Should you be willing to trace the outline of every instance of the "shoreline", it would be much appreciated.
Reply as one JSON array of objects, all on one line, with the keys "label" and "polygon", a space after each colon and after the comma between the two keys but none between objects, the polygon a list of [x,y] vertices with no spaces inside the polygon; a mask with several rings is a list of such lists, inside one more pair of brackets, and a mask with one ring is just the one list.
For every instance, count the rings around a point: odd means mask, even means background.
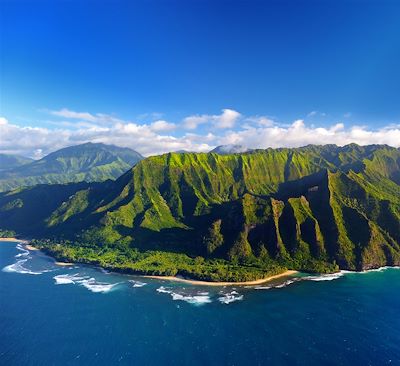
[{"label": "shoreline", "polygon": [[187,283],[188,284],[204,286],[239,286],[258,285],[283,277],[294,275],[300,273],[295,270],[288,270],[284,272],[276,275],[270,276],[262,279],[250,281],[238,282],[217,282],[196,280],[192,280],[179,277],[171,276],[167,276],[147,275],[139,276],[142,277],[152,279],[165,280],[175,282]]},{"label": "shoreline", "polygon": [[[0,238],[0,242],[13,242],[20,243],[24,244],[27,250],[32,251],[39,251],[41,250],[29,244],[30,242],[29,240],[23,239],[19,239],[11,237],[6,237],[8,238]],[[56,261],[55,258],[51,257],[55,261],[54,264],[60,266],[71,266],[75,265],[75,263],[69,262],[64,262]]]},{"label": "shoreline", "polygon": [[26,249],[27,249],[31,251],[39,251],[39,249],[29,244],[25,244]]},{"label": "shoreline", "polygon": [[[100,267],[91,263],[79,262],[76,263],[72,262],[65,262],[57,261],[57,259],[35,247],[29,244],[31,240],[27,239],[20,239],[13,237],[8,237],[4,238],[0,238],[0,242],[8,242],[21,243],[25,246],[27,250],[34,251],[40,251],[54,260],[54,265],[67,267],[81,264],[84,265],[93,266],[114,272],[120,274],[124,274],[144,278],[161,280],[191,284],[191,285],[208,286],[251,286],[263,284],[279,278],[293,276],[302,272],[295,270],[287,270],[279,274],[270,276],[256,280],[239,282],[227,281],[210,281],[198,280],[180,277],[155,275],[147,275],[135,273],[130,273],[123,271],[117,271],[111,268],[106,268]],[[364,273],[376,271],[380,271],[387,268],[396,268],[400,269],[400,266],[393,265],[391,266],[385,266],[356,271],[344,270],[339,270],[338,273]]]},{"label": "shoreline", "polygon": [[[125,274],[136,276],[143,278],[155,279],[168,281],[185,283],[193,285],[206,286],[245,286],[258,285],[283,277],[285,277],[297,274],[299,272],[295,270],[288,270],[279,274],[270,276],[260,279],[251,281],[235,282],[229,282],[219,281],[215,282],[211,281],[194,280],[171,276],[144,275],[136,274],[131,274],[127,273]],[[28,250],[35,251],[39,251],[41,250],[29,244],[31,242],[28,240],[13,238],[0,238],[0,241],[19,242],[23,243]],[[64,262],[57,261],[54,257],[48,256],[54,259],[54,264],[60,266],[72,266],[80,263]],[[88,263],[81,263],[85,265],[91,265]]]},{"label": "shoreline", "polygon": [[[63,262],[55,261],[54,264],[60,266],[74,266],[75,264],[76,263],[68,262]],[[38,250],[37,248],[36,250]]]},{"label": "shoreline", "polygon": [[29,241],[30,240],[23,239],[19,239],[11,237],[6,237],[8,238],[0,238],[0,242],[20,242],[26,245],[28,245]]}]

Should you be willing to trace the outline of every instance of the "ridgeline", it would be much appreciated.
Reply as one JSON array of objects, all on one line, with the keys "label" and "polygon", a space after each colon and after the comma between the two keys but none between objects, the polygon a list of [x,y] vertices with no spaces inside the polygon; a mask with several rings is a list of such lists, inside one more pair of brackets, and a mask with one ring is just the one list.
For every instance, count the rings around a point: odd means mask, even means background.
[{"label": "ridgeline", "polygon": [[360,270],[400,264],[400,149],[382,145],[359,146],[352,144],[342,147],[332,145],[260,150],[228,155],[193,153],[173,153],[145,158],[115,181],[99,183],[75,183],[59,185],[39,185],[0,194],[0,228],[6,230],[13,230],[19,234],[40,239],[34,243],[58,259],[97,264],[111,269],[134,273],[174,275],[178,274],[197,279],[213,281],[241,281],[258,279],[281,272],[287,268],[320,273],[333,272],[340,269]]}]

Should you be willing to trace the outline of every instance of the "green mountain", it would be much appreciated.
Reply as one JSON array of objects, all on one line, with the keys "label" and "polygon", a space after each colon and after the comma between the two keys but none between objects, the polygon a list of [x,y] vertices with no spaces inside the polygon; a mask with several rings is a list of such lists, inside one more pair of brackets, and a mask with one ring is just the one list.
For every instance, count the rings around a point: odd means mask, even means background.
[{"label": "green mountain", "polygon": [[360,146],[354,144],[341,147],[333,145],[260,150],[230,155],[185,153],[181,154],[174,153],[150,157],[141,161],[114,182],[42,186],[0,194],[0,221],[2,229],[13,230],[22,235],[66,240],[63,246],[44,241],[37,244],[59,258],[89,262],[137,273],[181,274],[197,278],[213,280],[238,280],[259,278],[268,273],[275,273],[287,268],[316,272],[331,272],[339,269],[360,270],[389,265],[400,265],[400,150],[384,145]]},{"label": "green mountain", "polygon": [[0,153],[0,172],[6,170],[14,168],[33,162],[33,159],[17,155],[7,154]]},{"label": "green mountain", "polygon": [[62,149],[52,153],[39,160],[20,166],[0,171],[0,191],[6,191],[25,186],[30,186],[38,184],[48,184],[87,181],[104,181],[108,179],[114,179],[118,177],[143,158],[140,154],[133,150],[99,143],[88,143],[80,145],[73,146]]}]

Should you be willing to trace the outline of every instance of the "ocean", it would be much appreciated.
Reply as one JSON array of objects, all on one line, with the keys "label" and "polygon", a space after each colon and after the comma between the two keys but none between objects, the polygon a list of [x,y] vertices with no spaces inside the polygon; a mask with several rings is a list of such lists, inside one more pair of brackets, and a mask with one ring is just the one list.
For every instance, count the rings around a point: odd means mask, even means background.
[{"label": "ocean", "polygon": [[267,285],[246,287],[203,287],[159,280],[109,273],[99,268],[80,265],[62,267],[55,265],[53,260],[37,251],[27,251],[23,245],[14,242],[0,242],[0,353],[0,365],[11,365],[232,365],[400,365],[400,269],[388,268],[362,273],[343,273],[325,276],[310,276],[305,274],[298,278],[281,279]]}]

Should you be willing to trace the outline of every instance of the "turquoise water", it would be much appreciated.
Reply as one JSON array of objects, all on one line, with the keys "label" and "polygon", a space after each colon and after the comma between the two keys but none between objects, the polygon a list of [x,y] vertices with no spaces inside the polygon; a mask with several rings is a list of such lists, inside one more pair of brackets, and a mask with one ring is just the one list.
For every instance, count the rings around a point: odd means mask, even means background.
[{"label": "turquoise water", "polygon": [[276,282],[272,287],[240,288],[208,288],[106,273],[98,269],[82,266],[75,266],[71,268],[55,266],[51,259],[37,252],[28,252],[20,244],[4,242],[0,244],[0,315],[0,365],[262,365],[400,365],[400,269],[390,269],[360,274],[348,273],[338,276]]}]

